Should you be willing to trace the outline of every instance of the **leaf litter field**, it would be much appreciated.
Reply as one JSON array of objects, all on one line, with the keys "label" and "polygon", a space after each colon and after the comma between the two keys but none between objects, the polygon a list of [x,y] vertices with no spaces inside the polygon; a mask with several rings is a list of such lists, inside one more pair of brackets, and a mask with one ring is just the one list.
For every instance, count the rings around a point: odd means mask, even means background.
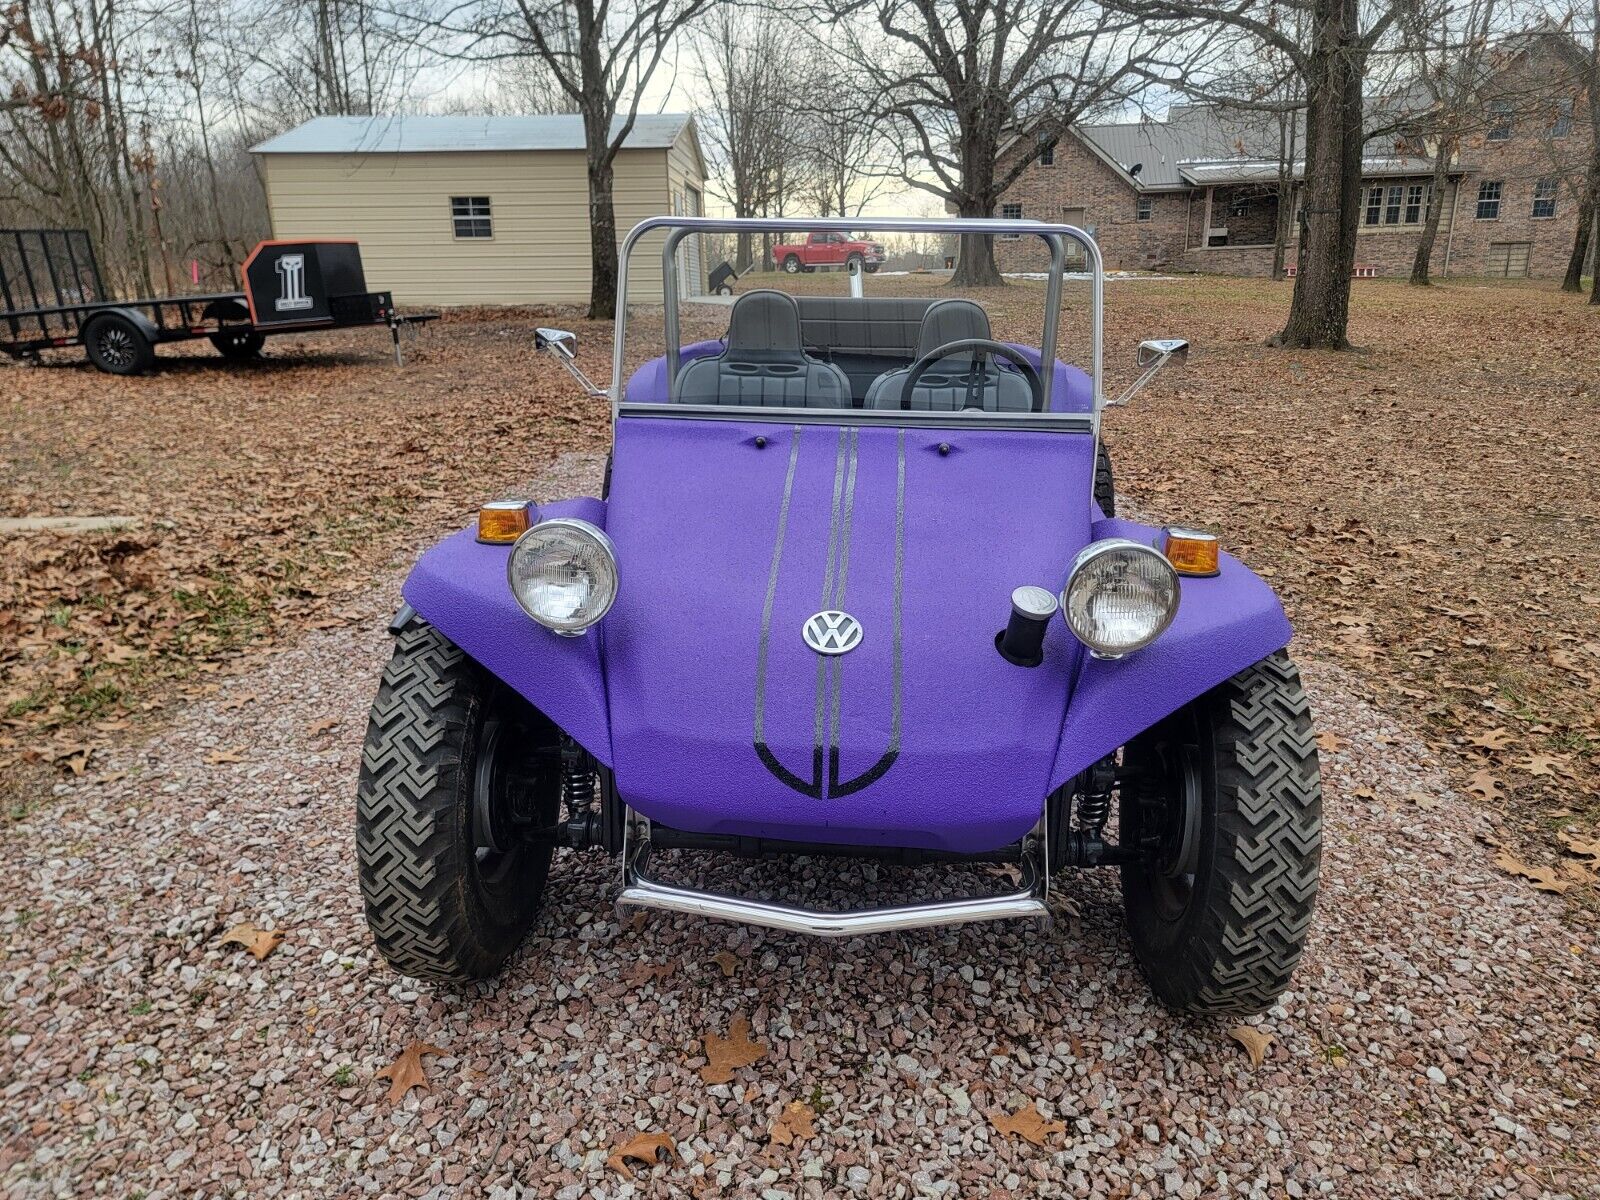
[{"label": "leaf litter field", "polygon": [[[75,364],[0,371],[6,518],[128,515],[118,529],[0,534],[0,773],[3,777],[0,1194],[10,1196],[1058,1196],[1594,1196],[1600,1193],[1595,885],[1600,739],[1600,383],[1591,361],[1600,313],[1538,287],[1358,283],[1350,355],[1265,350],[1287,302],[1287,285],[1187,278],[1108,287],[1111,385],[1136,339],[1180,332],[1196,342],[1192,360],[1107,421],[1121,496],[1147,517],[1212,527],[1286,597],[1319,724],[1328,820],[1319,918],[1293,989],[1265,1016],[1241,1024],[1174,1017],[1151,1001],[1125,942],[1114,878],[1084,871],[1057,877],[1054,927],[974,926],[832,943],[657,914],[615,918],[616,864],[597,856],[559,858],[545,909],[515,963],[495,982],[461,991],[414,984],[378,962],[362,922],[350,842],[358,748],[406,562],[483,499],[597,487],[606,412],[528,350],[534,323],[575,325],[590,374],[605,377],[609,327],[562,313],[465,313],[445,321],[394,371],[379,339],[347,334],[279,343],[251,369],[175,356],[152,378],[116,381]],[[960,870],[908,872],[857,864],[712,865],[718,883],[821,903],[972,885]],[[991,298],[998,329],[1024,337],[1028,283]],[[915,278],[874,280],[874,291],[924,291]]]}]

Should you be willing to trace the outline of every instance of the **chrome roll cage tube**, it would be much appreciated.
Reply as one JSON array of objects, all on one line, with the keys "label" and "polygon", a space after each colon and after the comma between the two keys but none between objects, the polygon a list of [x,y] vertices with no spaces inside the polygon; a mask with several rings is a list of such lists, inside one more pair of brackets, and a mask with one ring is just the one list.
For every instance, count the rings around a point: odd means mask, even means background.
[{"label": "chrome roll cage tube", "polygon": [[710,891],[663,882],[649,874],[652,826],[647,818],[630,807],[625,810],[623,850],[623,887],[616,901],[618,911],[631,907],[677,912],[829,938],[837,938],[989,920],[1034,918],[1047,928],[1052,920],[1047,900],[1050,873],[1046,816],[1023,840],[1020,866],[1022,877],[1016,890],[991,896],[937,900],[835,912]]},{"label": "chrome roll cage tube", "polygon": [[[981,218],[826,217],[732,218],[661,216],[643,220],[628,233],[620,252],[612,380],[610,392],[613,425],[619,415],[624,386],[624,348],[629,290],[628,275],[634,247],[642,237],[658,229],[668,229],[661,259],[668,386],[676,383],[681,352],[676,251],[683,239],[697,233],[784,232],[849,232],[862,229],[883,233],[984,234],[996,237],[1037,236],[1045,242],[1050,251],[1041,352],[1041,379],[1046,397],[1050,396],[1056,355],[1067,241],[1081,245],[1091,268],[1091,366],[1094,434],[1098,441],[1100,411],[1104,405],[1103,380],[1103,260],[1095,240],[1084,230],[1069,225]],[[861,280],[851,280],[853,295]]]}]

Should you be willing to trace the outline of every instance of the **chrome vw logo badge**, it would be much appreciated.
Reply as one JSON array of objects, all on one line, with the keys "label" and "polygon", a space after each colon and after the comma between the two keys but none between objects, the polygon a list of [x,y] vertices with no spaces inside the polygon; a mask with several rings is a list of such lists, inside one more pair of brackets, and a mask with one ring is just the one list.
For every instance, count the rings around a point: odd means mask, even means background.
[{"label": "chrome vw logo badge", "polygon": [[832,656],[845,654],[859,645],[863,636],[863,628],[858,620],[846,612],[835,610],[826,610],[813,615],[804,622],[802,633],[803,639],[810,648],[821,655]]}]

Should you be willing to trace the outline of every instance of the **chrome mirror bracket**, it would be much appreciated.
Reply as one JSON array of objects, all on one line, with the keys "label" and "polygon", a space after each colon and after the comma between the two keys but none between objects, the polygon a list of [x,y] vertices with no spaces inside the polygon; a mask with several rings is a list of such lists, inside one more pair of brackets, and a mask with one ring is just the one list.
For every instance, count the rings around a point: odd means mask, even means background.
[{"label": "chrome mirror bracket", "polygon": [[1142,341],[1136,351],[1135,364],[1144,370],[1121,395],[1114,399],[1106,402],[1105,407],[1125,405],[1140,391],[1169,363],[1184,363],[1191,347],[1186,339],[1176,338],[1161,338]]},{"label": "chrome mirror bracket", "polygon": [[609,389],[601,388],[590,379],[576,363],[577,336],[574,332],[539,326],[535,331],[535,349],[556,359],[577,382],[584,392],[591,397],[610,399]]}]

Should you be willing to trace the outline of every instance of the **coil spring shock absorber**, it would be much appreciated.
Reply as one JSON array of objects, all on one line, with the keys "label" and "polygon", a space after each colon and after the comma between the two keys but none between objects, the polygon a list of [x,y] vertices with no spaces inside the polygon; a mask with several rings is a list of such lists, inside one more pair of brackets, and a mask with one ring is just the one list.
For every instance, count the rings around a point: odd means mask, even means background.
[{"label": "coil spring shock absorber", "polygon": [[600,819],[596,804],[597,790],[596,765],[593,756],[569,737],[563,736],[561,743],[561,795],[565,806],[566,818],[561,827],[565,831],[560,843],[571,847],[579,848],[600,844]]},{"label": "coil spring shock absorber", "polygon": [[1063,865],[1080,866],[1099,865],[1106,849],[1103,833],[1110,814],[1112,789],[1115,785],[1115,757],[1108,756],[1090,767],[1078,777],[1078,786],[1074,793],[1072,827],[1066,834],[1062,848]]}]

